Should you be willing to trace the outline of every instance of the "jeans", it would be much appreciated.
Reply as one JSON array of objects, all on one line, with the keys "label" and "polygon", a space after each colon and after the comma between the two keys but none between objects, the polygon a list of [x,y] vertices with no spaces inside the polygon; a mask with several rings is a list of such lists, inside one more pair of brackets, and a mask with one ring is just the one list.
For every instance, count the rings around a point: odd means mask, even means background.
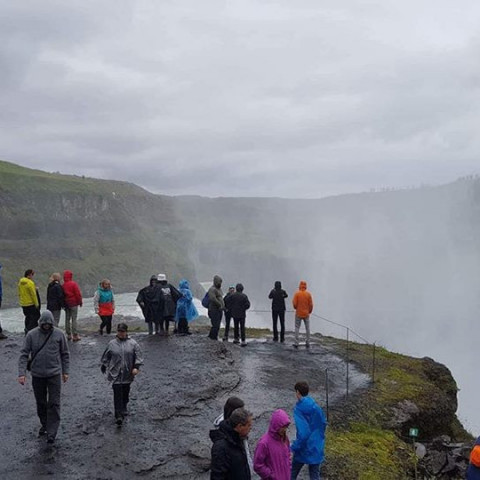
[{"label": "jeans", "polygon": [[103,333],[103,328],[106,328],[106,333],[109,334],[111,333],[112,325],[112,315],[101,315],[100,317],[102,321],[100,325],[100,329]]},{"label": "jeans", "polygon": [[277,324],[278,318],[280,321],[280,341],[284,343],[285,331],[285,311],[272,311],[273,333],[273,337],[274,341],[278,341],[278,331]]},{"label": "jeans", "polygon": [[246,339],[245,334],[245,318],[234,318],[234,340],[239,340],[239,329],[240,331],[241,342],[245,342]]},{"label": "jeans", "polygon": [[58,327],[60,320],[61,314],[61,310],[52,310],[51,312],[53,316],[54,324],[55,327]]},{"label": "jeans", "polygon": [[70,334],[77,335],[78,333],[77,328],[77,324],[78,306],[74,306],[76,307],[66,307],[65,310],[65,327],[67,335],[72,335]]},{"label": "jeans", "polygon": [[216,310],[212,310],[208,309],[208,315],[211,321],[211,328],[209,334],[209,338],[213,339],[214,340],[218,340],[218,334],[220,327],[221,322],[223,313],[222,314],[222,310],[214,309]]},{"label": "jeans", "polygon": [[161,325],[157,322],[153,322],[149,321],[150,322],[146,322],[148,326],[148,331],[149,335],[152,335],[153,333],[154,328],[153,328],[155,325],[155,333],[158,334],[159,332],[159,325]]},{"label": "jeans", "polygon": [[127,412],[127,405],[129,401],[130,383],[126,384],[113,384],[114,400],[115,418],[123,418]]},{"label": "jeans", "polygon": [[23,312],[25,317],[25,334],[38,326],[38,320],[40,317],[40,311],[35,305],[31,305],[26,307],[22,307]]},{"label": "jeans", "polygon": [[42,426],[46,429],[47,436],[55,438],[57,433],[60,421],[60,407],[61,385],[61,375],[57,375],[50,377],[32,377],[32,384],[37,406],[37,413]]},{"label": "jeans", "polygon": [[[320,480],[320,464],[308,464],[309,476],[310,480]],[[297,461],[293,457],[292,463],[291,480],[296,480],[296,479],[302,468],[305,464]]]},{"label": "jeans", "polygon": [[295,316],[295,345],[299,346],[299,332],[302,320],[304,321],[306,330],[306,345],[309,346],[310,338],[310,325],[309,316],[302,318]]},{"label": "jeans", "polygon": [[226,312],[225,313],[225,325],[224,338],[228,340],[230,327],[231,319],[232,319],[231,315]]}]

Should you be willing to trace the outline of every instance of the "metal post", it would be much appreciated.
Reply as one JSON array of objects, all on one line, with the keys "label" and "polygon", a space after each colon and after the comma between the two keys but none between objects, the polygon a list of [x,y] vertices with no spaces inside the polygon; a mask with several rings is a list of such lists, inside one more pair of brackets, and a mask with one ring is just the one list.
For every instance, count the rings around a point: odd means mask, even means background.
[{"label": "metal post", "polygon": [[325,382],[326,400],[326,410],[327,422],[329,419],[329,388],[328,373],[328,369],[325,369]]},{"label": "metal post", "polygon": [[346,370],[346,398],[348,401],[349,393],[349,330],[350,330],[347,326],[347,339],[346,358],[346,363],[347,361]]}]

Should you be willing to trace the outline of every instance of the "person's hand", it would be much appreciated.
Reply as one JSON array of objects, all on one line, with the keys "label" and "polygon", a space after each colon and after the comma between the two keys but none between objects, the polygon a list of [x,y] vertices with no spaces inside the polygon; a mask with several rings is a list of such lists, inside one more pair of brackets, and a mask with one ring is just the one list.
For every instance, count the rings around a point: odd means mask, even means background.
[{"label": "person's hand", "polygon": [[20,376],[18,377],[18,381],[21,385],[25,385],[25,384],[27,380],[26,376]]},{"label": "person's hand", "polygon": [[102,374],[104,374],[106,373],[106,367],[105,365],[101,365],[101,369],[100,367]]},{"label": "person's hand", "polygon": [[67,374],[62,374],[63,383],[66,383],[69,377],[69,375]]},{"label": "person's hand", "polygon": [[139,373],[139,370],[136,368],[135,367],[132,371],[132,375],[135,376]]}]

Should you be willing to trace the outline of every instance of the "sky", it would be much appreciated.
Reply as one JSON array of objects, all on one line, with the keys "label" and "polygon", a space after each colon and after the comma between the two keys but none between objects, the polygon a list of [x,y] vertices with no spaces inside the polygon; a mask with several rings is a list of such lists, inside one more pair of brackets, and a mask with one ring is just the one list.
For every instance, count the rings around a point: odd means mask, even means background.
[{"label": "sky", "polygon": [[22,1],[0,0],[0,159],[43,170],[134,182],[153,192],[170,195],[191,194],[210,196],[272,196],[292,198],[315,198],[374,189],[443,184],[480,171],[480,62],[480,2],[436,0],[389,2],[378,0],[274,0],[186,0]]}]

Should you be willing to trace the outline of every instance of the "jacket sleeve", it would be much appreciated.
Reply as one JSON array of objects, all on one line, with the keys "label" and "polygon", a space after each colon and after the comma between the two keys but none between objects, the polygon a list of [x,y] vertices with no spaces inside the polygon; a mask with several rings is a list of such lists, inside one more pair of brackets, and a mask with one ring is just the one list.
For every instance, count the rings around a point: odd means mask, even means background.
[{"label": "jacket sleeve", "polygon": [[248,310],[251,306],[250,302],[247,295],[246,297],[245,295],[245,310]]},{"label": "jacket sleeve", "polygon": [[40,308],[39,294],[38,293],[34,283],[32,281],[28,286],[28,291],[35,306],[35,307]]},{"label": "jacket sleeve", "polygon": [[28,360],[29,355],[32,350],[32,346],[31,335],[27,334],[24,340],[22,348],[20,354],[18,365],[18,376],[26,376],[26,368]]},{"label": "jacket sleeve", "polygon": [[111,351],[109,346],[107,346],[101,358],[101,365],[103,365],[108,368],[108,366],[110,362],[111,355]]},{"label": "jacket sleeve", "polygon": [[303,449],[307,442],[307,441],[311,434],[311,431],[307,421],[303,415],[295,409],[294,412],[294,416],[295,426],[297,434],[296,440],[292,443],[291,448],[292,452],[297,452]]},{"label": "jacket sleeve", "polygon": [[282,290],[282,294],[283,298],[287,298],[288,296],[287,292],[284,290]]},{"label": "jacket sleeve", "polygon": [[94,310],[97,315],[99,312],[99,293],[98,288],[95,292],[93,299],[94,306]]},{"label": "jacket sleeve", "polygon": [[170,285],[172,294],[172,297],[175,303],[182,297],[183,297],[183,294],[176,288],[172,285]]},{"label": "jacket sleeve", "polygon": [[268,451],[265,445],[261,441],[257,445],[254,456],[254,471],[260,476],[262,480],[268,480],[272,479],[272,473],[270,468],[266,464],[266,458]]},{"label": "jacket sleeve", "polygon": [[79,306],[83,306],[83,301],[81,292],[79,287],[78,284],[75,283],[75,296],[79,305]]},{"label": "jacket sleeve", "polygon": [[309,300],[309,313],[312,313],[313,309],[313,299],[310,293]]},{"label": "jacket sleeve", "polygon": [[292,300],[292,304],[294,309],[298,308],[297,307],[297,293],[295,293]]},{"label": "jacket sleeve", "polygon": [[274,292],[275,291],[271,290],[268,296],[269,299],[273,299],[273,296]]},{"label": "jacket sleeve", "polygon": [[113,290],[112,291],[112,309],[114,313],[115,311],[115,296]]},{"label": "jacket sleeve", "polygon": [[135,358],[134,361],[134,368],[136,368],[138,369],[144,362],[143,358],[143,354],[141,348],[137,342],[135,340],[134,351]]},{"label": "jacket sleeve", "polygon": [[211,471],[210,480],[228,480],[231,467],[231,462],[230,458],[227,453],[225,448],[223,442],[219,441],[213,444],[211,451]]},{"label": "jacket sleeve", "polygon": [[66,340],[65,335],[62,334],[62,337],[60,345],[60,351],[62,367],[62,373],[66,375],[70,374],[69,373],[70,357],[69,351],[68,344]]}]

